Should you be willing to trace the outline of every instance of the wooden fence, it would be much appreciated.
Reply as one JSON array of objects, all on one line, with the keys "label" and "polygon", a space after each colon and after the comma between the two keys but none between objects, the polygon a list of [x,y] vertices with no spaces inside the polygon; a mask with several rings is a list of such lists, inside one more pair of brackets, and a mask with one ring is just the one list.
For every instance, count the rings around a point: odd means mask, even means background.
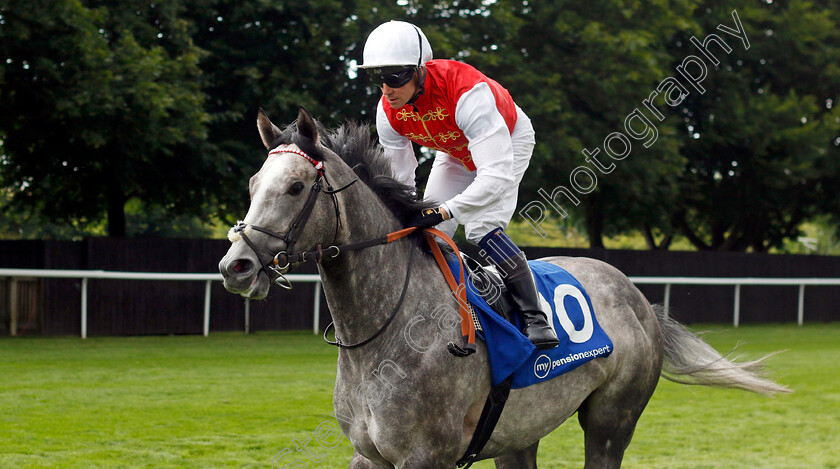
[{"label": "wooden fence", "polygon": [[[229,244],[226,240],[146,239],[94,239],[77,242],[35,241],[0,241],[0,268],[94,270],[144,272],[194,273],[214,273]],[[206,294],[204,282],[171,282],[132,280],[91,279],[88,283],[88,335],[201,334],[204,328],[202,314]],[[530,259],[557,255],[584,256],[604,260],[630,276],[691,277],[747,277],[840,278],[840,257],[728,253],[525,248]],[[739,323],[795,322],[800,295],[799,286],[743,286],[736,290],[729,286],[699,285],[672,285],[669,291],[670,314],[683,322],[731,322],[735,295],[739,296]],[[76,335],[80,332],[81,279],[42,279],[0,278],[0,334],[10,334],[13,325],[18,334]],[[275,288],[266,300],[250,303],[250,331],[311,329],[315,284],[300,283],[291,292]],[[213,315],[209,331],[245,330],[245,302],[239,297],[226,292],[220,283],[213,283],[209,289]],[[807,322],[839,321],[840,288],[833,286],[809,286],[802,305]],[[661,302],[666,298],[664,285],[638,285],[651,302]],[[324,328],[329,321],[328,310],[322,296],[320,327]],[[294,273],[316,273],[314,265],[304,265]],[[465,250],[478,259],[477,249],[467,246]],[[11,324],[11,310],[14,305],[16,324]]]}]

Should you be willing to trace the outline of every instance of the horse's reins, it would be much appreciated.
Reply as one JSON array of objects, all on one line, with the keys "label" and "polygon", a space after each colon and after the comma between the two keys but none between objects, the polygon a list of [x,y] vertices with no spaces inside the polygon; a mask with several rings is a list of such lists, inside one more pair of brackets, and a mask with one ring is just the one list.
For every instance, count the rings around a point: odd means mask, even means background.
[{"label": "horse's reins", "polygon": [[[475,339],[475,328],[466,297],[466,289],[464,269],[457,246],[445,233],[433,228],[424,228],[422,231],[429,247],[449,286],[458,302],[461,321],[461,330],[464,343],[463,347],[451,342],[446,346],[453,355],[464,357],[476,352]],[[324,339],[327,343],[342,348],[352,349],[368,344],[381,334],[392,322],[405,298],[410,279],[415,250],[411,249],[406,276],[401,294],[397,304],[384,324],[371,336],[367,339],[353,344],[345,344],[336,336],[336,341],[330,341],[327,337],[330,330],[335,326],[331,322],[324,331]],[[344,250],[360,249],[376,245],[386,244],[402,238],[418,230],[418,227],[410,227],[381,237],[344,246]],[[448,265],[440,248],[433,238],[440,238],[452,248],[459,263],[460,274],[457,282]]]},{"label": "horse's reins", "polygon": [[[303,208],[293,222],[288,232],[284,234],[240,221],[230,231],[239,235],[254,252],[261,265],[260,271],[271,271],[278,275],[273,282],[285,289],[292,289],[292,284],[284,275],[292,264],[313,261],[320,262],[326,254],[333,258],[344,252],[348,252],[378,245],[387,244],[403,238],[416,231],[418,227],[411,227],[371,239],[339,246],[333,245],[324,250],[319,243],[316,250],[303,251],[296,254],[289,254],[299,235],[310,218],[318,195],[323,192],[332,196],[336,215],[336,239],[340,223],[340,209],[335,195],[355,183],[357,178],[335,190],[330,185],[323,162],[312,158],[302,150],[284,145],[280,145],[269,152],[269,156],[278,153],[293,153],[303,157],[313,165],[318,173]],[[447,348],[454,356],[468,356],[476,351],[475,340],[475,328],[466,298],[466,293],[464,269],[457,246],[448,236],[436,229],[426,227],[423,231],[426,240],[453,293],[458,301],[461,320],[461,330],[464,341],[463,347],[450,342]],[[333,326],[332,322],[326,329],[324,335],[325,342],[340,348],[352,349],[368,344],[384,332],[396,316],[405,298],[410,279],[414,256],[412,248],[402,293],[397,304],[382,327],[369,338],[354,344],[344,344],[337,336],[335,341],[328,341],[327,334]],[[249,228],[284,241],[286,245],[285,249],[277,253],[269,263],[265,263],[256,246],[246,233]],[[455,251],[460,267],[460,277],[457,284],[434,237],[442,239]],[[285,257],[285,264],[280,266],[280,256]],[[328,188],[324,189],[322,181],[326,182]]]}]

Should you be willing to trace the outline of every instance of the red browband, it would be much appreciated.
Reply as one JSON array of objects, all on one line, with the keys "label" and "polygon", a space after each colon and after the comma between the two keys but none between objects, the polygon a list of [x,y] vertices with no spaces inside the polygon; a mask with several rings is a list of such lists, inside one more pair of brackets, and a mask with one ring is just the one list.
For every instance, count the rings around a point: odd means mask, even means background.
[{"label": "red browband", "polygon": [[268,154],[269,156],[273,154],[280,153],[294,153],[307,159],[315,168],[320,173],[322,173],[324,169],[324,165],[323,161],[318,161],[311,157],[303,151],[297,148],[292,147],[287,145],[281,145],[271,150]]}]

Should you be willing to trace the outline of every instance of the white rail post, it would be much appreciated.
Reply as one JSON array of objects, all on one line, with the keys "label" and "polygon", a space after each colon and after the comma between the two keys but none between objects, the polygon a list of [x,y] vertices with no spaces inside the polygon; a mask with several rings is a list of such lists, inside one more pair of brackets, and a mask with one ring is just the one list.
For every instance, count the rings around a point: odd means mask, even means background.
[{"label": "white rail post", "polygon": [[205,299],[204,306],[203,329],[203,334],[206,338],[209,334],[210,314],[210,308],[211,290],[212,280],[207,280],[205,284]]},{"label": "white rail post", "polygon": [[735,287],[734,311],[733,318],[733,326],[737,328],[739,326],[740,318],[740,298],[741,284],[736,284]]},{"label": "white rail post", "polygon": [[797,322],[799,326],[802,326],[804,321],[804,294],[805,284],[800,284],[799,288],[798,303],[798,307]]},{"label": "white rail post", "polygon": [[245,331],[244,331],[246,335],[250,333],[250,300],[249,298],[245,298],[245,311],[244,315]]},{"label": "white rail post", "polygon": [[313,334],[317,335],[319,334],[320,314],[320,307],[321,285],[321,281],[316,281],[315,284],[314,300],[313,317]]},{"label": "white rail post", "polygon": [[9,304],[10,306],[10,332],[11,336],[15,336],[18,334],[19,304],[18,298],[19,294],[18,283],[18,279],[14,277],[11,280]]},{"label": "white rail post", "polygon": [[670,304],[671,286],[670,282],[665,284],[664,303],[664,313],[667,318],[669,316]]},{"label": "white rail post", "polygon": [[88,300],[87,296],[88,284],[88,277],[82,278],[81,289],[81,338],[86,340],[87,336],[88,308]]}]

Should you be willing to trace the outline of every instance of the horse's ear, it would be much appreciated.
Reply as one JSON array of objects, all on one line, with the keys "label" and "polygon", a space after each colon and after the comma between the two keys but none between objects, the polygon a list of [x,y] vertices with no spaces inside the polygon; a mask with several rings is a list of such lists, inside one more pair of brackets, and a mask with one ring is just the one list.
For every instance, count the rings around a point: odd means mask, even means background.
[{"label": "horse's ear", "polygon": [[300,106],[297,121],[297,128],[299,133],[313,141],[316,145],[318,142],[318,132],[316,123],[309,112],[305,108]]},{"label": "horse's ear", "polygon": [[265,113],[261,107],[258,114],[257,125],[261,139],[266,149],[271,150],[270,145],[281,135],[281,130],[273,124]]}]

